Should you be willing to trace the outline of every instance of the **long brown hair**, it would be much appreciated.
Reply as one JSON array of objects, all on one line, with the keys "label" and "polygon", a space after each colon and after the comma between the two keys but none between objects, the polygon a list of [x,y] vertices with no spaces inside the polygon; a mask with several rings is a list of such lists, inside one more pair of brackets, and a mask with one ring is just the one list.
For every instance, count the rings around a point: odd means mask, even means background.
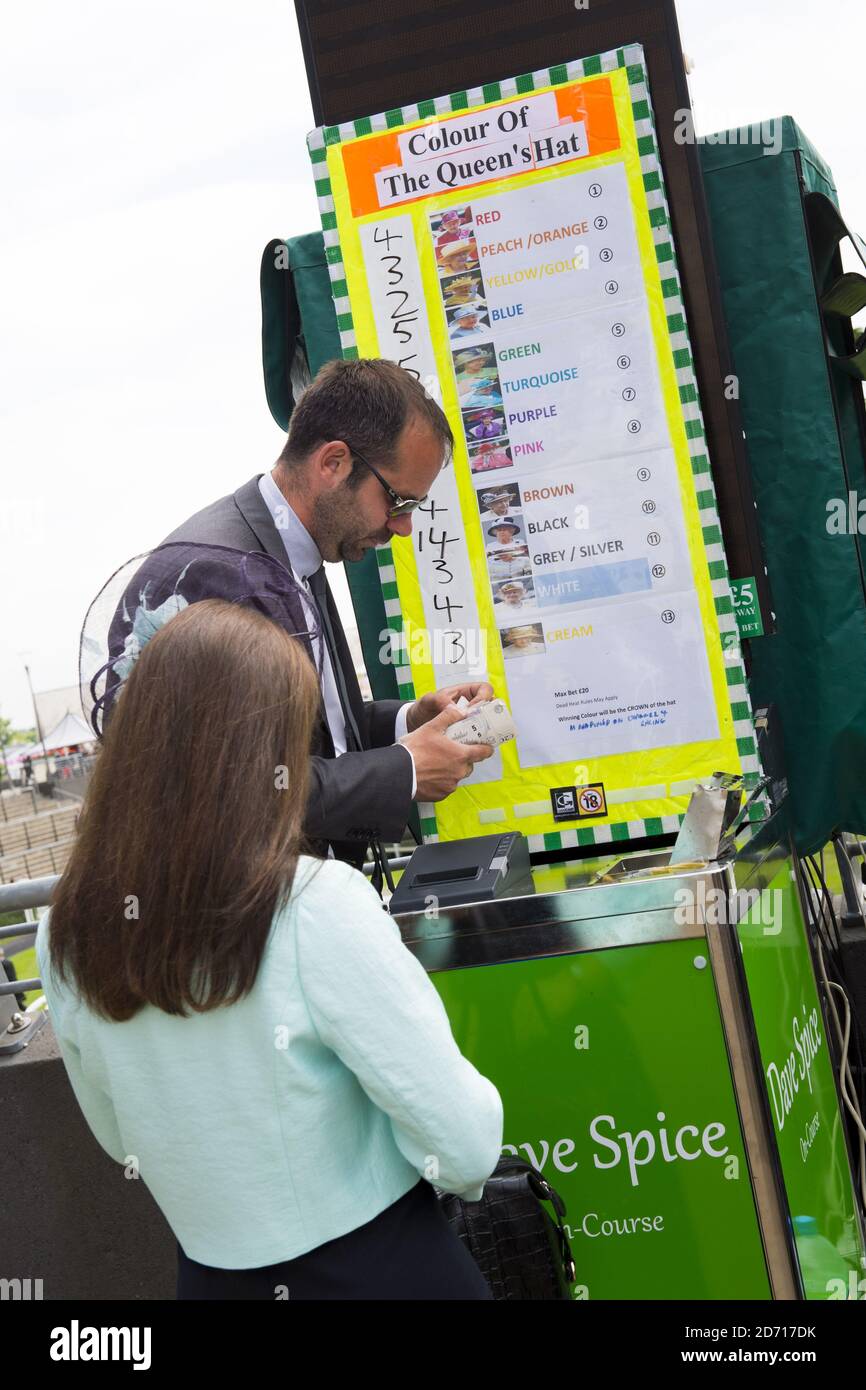
[{"label": "long brown hair", "polygon": [[254,986],[275,911],[288,897],[302,847],[312,728],[320,696],[314,667],[299,643],[259,612],[217,599],[190,604],[146,644],[116,701],[87,795],[74,851],[51,904],[50,959],[59,979],[74,977],[77,991],[90,1007],[108,1019],[125,1022],[147,1003],[173,1015],[204,1011],[237,1001]]}]

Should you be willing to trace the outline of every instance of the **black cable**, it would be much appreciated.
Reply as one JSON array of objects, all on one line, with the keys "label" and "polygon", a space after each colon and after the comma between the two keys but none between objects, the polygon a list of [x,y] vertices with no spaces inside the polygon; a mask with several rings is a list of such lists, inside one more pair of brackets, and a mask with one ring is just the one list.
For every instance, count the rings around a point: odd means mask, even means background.
[{"label": "black cable", "polygon": [[[866,1072],[864,1068],[864,1040],[862,1024],[851,1003],[851,994],[842,960],[837,921],[827,883],[813,856],[806,856],[805,861],[807,873],[802,880],[809,890],[807,896],[814,927],[826,949],[825,966],[827,977],[843,989],[847,997],[851,1014],[851,1024],[849,1048],[852,1041],[855,1055],[849,1061],[861,1112],[866,1114]],[[829,942],[822,927],[824,921],[825,907],[830,921],[834,943]],[[820,878],[821,886],[820,894],[813,874]],[[820,924],[813,895],[820,907]]]},{"label": "black cable", "polygon": [[829,915],[836,941],[837,949],[841,955],[841,940],[839,936],[839,925],[833,905],[832,896],[827,885],[822,866],[811,855],[811,862],[819,877],[823,893],[823,898],[827,905]]},{"label": "black cable", "polygon": [[825,917],[825,901],[820,893],[811,860],[807,857],[800,860],[801,881],[806,891],[805,897],[808,903],[812,920],[811,924],[824,946],[826,955],[830,960],[837,975],[840,970],[839,954],[834,932],[828,934]]},{"label": "black cable", "polygon": [[[812,887],[820,912],[821,923],[826,926],[825,944],[837,972],[841,971],[841,944],[838,933],[838,927],[831,897],[819,868],[813,856],[809,856],[806,861]],[[817,884],[816,879],[820,880],[821,888]]]},{"label": "black cable", "polygon": [[854,1055],[849,1060],[861,1110],[866,1114],[866,1075],[864,1071],[864,1041],[862,1024],[851,1003],[851,992],[843,962],[838,924],[826,880],[813,856],[808,856],[807,861],[810,877],[814,873],[821,880],[821,895],[812,877],[810,885],[821,905],[821,918],[823,922],[825,907],[834,939],[832,946],[821,931],[821,938],[826,948],[825,965],[827,976],[843,989],[847,997],[852,1020],[851,1035]]}]

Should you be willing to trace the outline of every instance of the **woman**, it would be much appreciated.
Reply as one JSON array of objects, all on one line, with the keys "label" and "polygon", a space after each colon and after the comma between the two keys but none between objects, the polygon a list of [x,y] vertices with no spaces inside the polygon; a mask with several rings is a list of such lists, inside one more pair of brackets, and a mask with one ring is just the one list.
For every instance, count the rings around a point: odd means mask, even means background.
[{"label": "woman", "polygon": [[144,1179],[177,1238],[179,1298],[489,1298],[488,1286],[441,1213],[431,1183],[474,1201],[499,1158],[503,1111],[497,1090],[460,1055],[437,993],[362,874],[339,860],[316,861],[303,852],[302,823],[307,796],[308,747],[320,696],[314,668],[300,644],[261,613],[221,600],[202,600],[175,615],[143,646],[115,702],[69,864],[37,935],[37,953],[54,1026],[73,1089],[101,1147]]},{"label": "woman", "polygon": [[505,430],[504,420],[501,414],[491,408],[485,408],[476,414],[465,416],[468,425],[467,434],[470,440],[474,441],[495,439],[503,435]]},{"label": "woman", "polygon": [[491,470],[513,465],[510,454],[499,445],[489,442],[484,442],[478,446],[474,454],[470,456],[470,468],[473,473]]}]

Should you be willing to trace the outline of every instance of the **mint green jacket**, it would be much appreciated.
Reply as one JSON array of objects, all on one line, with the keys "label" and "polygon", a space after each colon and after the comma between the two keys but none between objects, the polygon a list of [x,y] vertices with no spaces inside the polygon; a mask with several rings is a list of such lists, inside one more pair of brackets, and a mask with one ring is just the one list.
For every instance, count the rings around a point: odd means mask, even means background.
[{"label": "mint green jacket", "polygon": [[73,989],[54,981],[49,963],[50,909],[39,923],[36,948],[51,1019],[73,1090],[95,1138],[117,1163],[136,1166],[188,1257],[219,1268],[252,1268],[294,1258],[373,1219],[425,1177],[443,1189],[477,1201],[501,1153],[503,1113],[498,1091],[459,1052],[438,994],[363,875],[342,861],[303,858],[299,863],[290,903],[276,915],[253,991],[237,1004],[182,1019],[145,1005],[129,1022],[106,1021],[87,1009]]}]

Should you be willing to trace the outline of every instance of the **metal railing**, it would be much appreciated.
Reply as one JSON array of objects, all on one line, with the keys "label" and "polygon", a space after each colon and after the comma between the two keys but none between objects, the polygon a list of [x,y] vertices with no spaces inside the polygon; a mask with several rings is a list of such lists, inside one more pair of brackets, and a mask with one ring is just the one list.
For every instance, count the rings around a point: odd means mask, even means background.
[{"label": "metal railing", "polygon": [[57,780],[73,775],[86,775],[93,767],[97,758],[97,754],[82,754],[77,753],[54,757],[53,775]]},{"label": "metal railing", "polygon": [[[0,884],[0,916],[10,912],[48,906],[54,890],[60,879],[60,875],[51,875],[33,880],[22,879],[10,884]],[[35,977],[31,979],[5,982],[0,981],[0,996],[22,993],[42,988],[41,978]],[[0,941],[36,932],[37,923],[25,920],[0,928]],[[388,863],[391,870],[403,869],[408,864],[411,854],[400,853],[401,846],[395,844],[389,847],[392,852],[388,854]],[[374,866],[370,859],[362,867],[367,878],[371,876]]]},{"label": "metal railing", "polygon": [[[44,995],[34,1000],[21,1011],[15,996],[42,989],[42,980],[38,977],[8,980],[0,960],[0,1058],[6,1058],[24,1049],[40,1031],[47,1018]],[[48,905],[59,878],[58,874],[38,879],[23,879],[7,885],[0,885],[0,915],[20,910],[27,911]],[[38,923],[25,919],[0,928],[0,943],[7,939],[35,934]]]},{"label": "metal railing", "polygon": [[[5,885],[0,884],[0,915],[19,910],[34,909],[48,905],[60,875],[31,880],[21,880]],[[41,978],[36,977],[28,979],[19,979],[12,981],[0,981],[0,996],[22,994],[42,987]],[[0,941],[35,933],[38,923],[26,919],[0,928]]]}]

